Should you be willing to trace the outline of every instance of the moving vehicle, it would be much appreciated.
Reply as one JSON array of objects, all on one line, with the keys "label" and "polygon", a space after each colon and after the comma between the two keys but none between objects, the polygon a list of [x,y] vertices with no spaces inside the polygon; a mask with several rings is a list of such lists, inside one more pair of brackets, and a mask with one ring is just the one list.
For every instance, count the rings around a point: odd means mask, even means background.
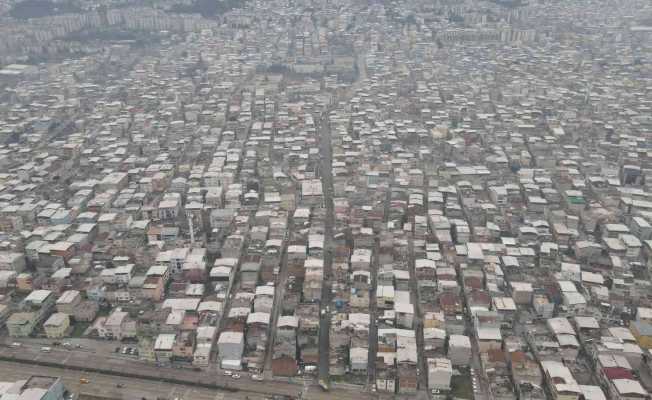
[{"label": "moving vehicle", "polygon": [[255,381],[263,381],[264,379],[262,375],[255,374],[251,376],[251,379]]},{"label": "moving vehicle", "polygon": [[304,371],[307,373],[313,373],[317,371],[317,366],[313,365],[309,365],[304,367]]},{"label": "moving vehicle", "polygon": [[223,373],[224,376],[232,376],[233,374],[233,372],[229,370],[225,370]]},{"label": "moving vehicle", "polygon": [[48,353],[52,351],[51,347],[43,346],[45,347],[41,347],[41,352]]},{"label": "moving vehicle", "polygon": [[84,378],[80,378],[80,381],[79,379],[80,384],[88,384],[90,381],[88,379]]},{"label": "moving vehicle", "polygon": [[241,376],[239,374],[235,373],[234,375],[233,373],[231,377],[234,379],[236,379],[236,380],[241,378]]}]

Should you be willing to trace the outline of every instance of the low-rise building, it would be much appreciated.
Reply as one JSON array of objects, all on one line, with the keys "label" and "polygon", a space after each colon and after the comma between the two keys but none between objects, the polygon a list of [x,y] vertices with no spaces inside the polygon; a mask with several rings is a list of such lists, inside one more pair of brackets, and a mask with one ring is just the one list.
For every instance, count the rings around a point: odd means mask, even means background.
[{"label": "low-rise building", "polygon": [[30,336],[33,332],[38,323],[38,317],[37,313],[33,312],[16,312],[9,317],[6,324],[10,337],[26,337]]},{"label": "low-rise building", "polygon": [[468,336],[460,335],[450,335],[448,345],[448,357],[451,361],[454,366],[464,366],[468,365],[471,359],[471,344],[470,340]]},{"label": "low-rise building", "polygon": [[68,314],[62,313],[61,312],[52,314],[44,324],[44,328],[47,338],[60,338],[65,337],[68,330],[70,326],[70,318]]},{"label": "low-rise building", "polygon": [[427,358],[428,378],[428,389],[450,390],[450,384],[453,373],[452,368],[452,364],[450,360],[445,358]]}]

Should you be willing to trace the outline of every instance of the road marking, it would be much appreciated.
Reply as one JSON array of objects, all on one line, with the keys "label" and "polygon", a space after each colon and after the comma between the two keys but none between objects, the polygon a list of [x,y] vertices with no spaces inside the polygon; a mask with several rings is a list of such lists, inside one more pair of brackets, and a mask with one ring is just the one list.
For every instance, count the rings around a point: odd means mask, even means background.
[{"label": "road marking", "polygon": [[301,392],[300,395],[300,399],[302,399],[306,397],[307,396],[310,389],[310,384],[312,383],[308,380],[304,379],[303,383],[303,387]]}]

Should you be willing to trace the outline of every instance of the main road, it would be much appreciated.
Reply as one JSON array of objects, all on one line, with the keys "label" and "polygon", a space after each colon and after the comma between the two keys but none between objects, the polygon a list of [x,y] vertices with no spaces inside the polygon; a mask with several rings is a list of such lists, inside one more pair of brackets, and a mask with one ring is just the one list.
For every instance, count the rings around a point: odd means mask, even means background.
[{"label": "main road", "polygon": [[[272,366],[274,347],[276,336],[278,321],[283,307],[282,305],[285,295],[286,283],[288,279],[288,260],[287,250],[290,237],[286,237],[283,242],[281,256],[281,260],[279,266],[279,273],[276,278],[275,287],[275,294],[273,302],[272,317],[270,322],[268,340],[266,346],[265,358],[263,371],[265,377],[269,379],[273,377]],[[293,219],[289,217],[287,227],[287,232],[293,232],[294,228],[293,223]]]},{"label": "main road", "polygon": [[332,294],[332,278],[333,244],[334,210],[333,195],[332,162],[331,130],[328,115],[329,111],[325,111],[319,121],[320,127],[321,166],[320,170],[324,205],[326,209],[326,214],[324,230],[324,249],[325,247],[323,281],[320,305],[319,344],[319,379],[325,382],[329,382],[329,351],[330,345],[329,341],[330,323],[331,314],[326,309],[330,305]]},{"label": "main road", "polygon": [[[131,378],[118,378],[95,373],[87,373],[79,371],[65,370],[56,368],[9,362],[0,362],[0,370],[2,370],[2,380],[9,381],[24,379],[32,375],[46,375],[60,377],[68,390],[77,394],[91,394],[96,396],[115,399],[136,400],[144,398],[151,400],[161,397],[170,399],[179,398],[186,400],[213,400],[222,398],[235,399],[264,399],[263,395],[241,393],[237,392],[222,396],[223,392],[186,385],[179,385],[162,382]],[[80,383],[82,377],[89,382],[85,384]]]},{"label": "main road", "polygon": [[[336,104],[330,104],[318,119],[320,134],[320,144],[321,160],[320,171],[323,194],[324,207],[326,208],[326,216],[324,230],[324,248],[325,248],[322,293],[320,304],[319,345],[319,380],[329,382],[329,371],[330,361],[329,357],[330,343],[329,339],[331,316],[327,309],[331,303],[332,291],[333,237],[333,231],[335,222],[334,209],[334,191],[332,171],[332,145],[331,128],[329,119],[330,113],[334,108]],[[366,66],[363,54],[356,52],[356,62],[359,74],[356,81],[349,86],[340,101],[344,102],[353,97],[367,76]]]},{"label": "main road", "polygon": [[[313,400],[325,400],[335,398],[346,400],[371,399],[375,397],[353,390],[342,388],[334,388],[328,393],[323,392],[315,385],[299,381],[287,382],[266,380],[262,382],[253,381],[244,376],[239,380],[205,372],[197,372],[183,369],[159,368],[149,364],[127,360],[105,359],[91,353],[83,354],[54,350],[49,353],[38,352],[28,347],[19,348],[0,348],[0,368],[2,380],[25,378],[32,374],[49,375],[63,378],[73,391],[101,394],[108,397],[136,400],[143,398],[151,399],[161,397],[167,398],[171,392],[182,399],[213,400],[224,394],[226,399],[261,399],[274,395],[281,395]],[[89,384],[80,384],[79,378],[88,378]],[[119,388],[117,384],[124,386]]]}]

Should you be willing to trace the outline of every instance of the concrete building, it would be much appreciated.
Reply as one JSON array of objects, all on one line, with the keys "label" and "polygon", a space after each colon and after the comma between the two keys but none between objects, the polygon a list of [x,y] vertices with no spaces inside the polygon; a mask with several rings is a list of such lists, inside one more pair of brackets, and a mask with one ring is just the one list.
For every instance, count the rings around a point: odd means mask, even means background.
[{"label": "concrete building", "polygon": [[245,342],[243,332],[239,332],[225,331],[220,334],[218,341],[218,357],[220,361],[221,368],[238,370],[242,368],[241,364],[242,356],[244,352]]},{"label": "concrete building", "polygon": [[34,312],[16,312],[11,315],[8,319],[6,324],[10,337],[27,337],[31,335],[36,327],[38,323],[38,314]]},{"label": "concrete building", "polygon": [[79,305],[82,301],[81,293],[76,290],[69,290],[62,293],[59,297],[56,302],[56,308],[59,313],[65,313],[69,315],[74,314],[75,310]]},{"label": "concrete building", "polygon": [[443,358],[427,358],[428,378],[428,388],[430,389],[449,390],[452,376],[452,363],[449,359]]},{"label": "concrete building", "polygon": [[25,379],[19,380],[14,382],[10,381],[0,381],[0,399],[37,400],[64,400],[66,389],[61,379],[56,377],[33,375]]},{"label": "concrete building", "polygon": [[58,312],[53,314],[45,321],[44,326],[45,333],[48,338],[60,338],[65,337],[69,329],[70,325],[70,318],[68,314]]},{"label": "concrete building", "polygon": [[451,361],[454,366],[464,366],[468,365],[471,359],[471,344],[470,340],[467,336],[461,335],[450,335],[448,343],[448,357]]}]

